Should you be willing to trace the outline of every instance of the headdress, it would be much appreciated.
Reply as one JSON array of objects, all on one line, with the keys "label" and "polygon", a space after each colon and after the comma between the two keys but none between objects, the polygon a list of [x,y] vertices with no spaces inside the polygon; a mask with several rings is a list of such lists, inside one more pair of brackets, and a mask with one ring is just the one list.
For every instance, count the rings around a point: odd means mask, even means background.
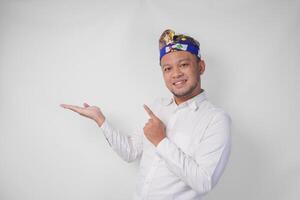
[{"label": "headdress", "polygon": [[200,49],[200,44],[198,41],[191,37],[183,34],[175,35],[174,31],[170,29],[166,29],[162,34],[159,40],[160,57],[160,61],[165,54],[176,51],[187,51],[195,55],[199,58],[201,58]]}]

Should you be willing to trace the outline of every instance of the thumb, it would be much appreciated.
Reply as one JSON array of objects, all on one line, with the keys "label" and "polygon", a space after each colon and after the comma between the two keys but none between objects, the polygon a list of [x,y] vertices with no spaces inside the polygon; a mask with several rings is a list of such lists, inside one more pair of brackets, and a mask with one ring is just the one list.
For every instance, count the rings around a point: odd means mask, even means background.
[{"label": "thumb", "polygon": [[85,108],[89,107],[90,106],[86,103],[83,104]]}]

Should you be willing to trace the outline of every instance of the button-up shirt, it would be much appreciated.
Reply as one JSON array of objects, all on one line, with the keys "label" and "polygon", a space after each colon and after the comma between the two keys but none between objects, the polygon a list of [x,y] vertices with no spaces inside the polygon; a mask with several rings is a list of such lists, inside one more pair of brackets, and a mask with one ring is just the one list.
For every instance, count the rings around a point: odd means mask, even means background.
[{"label": "button-up shirt", "polygon": [[123,159],[128,162],[140,159],[140,164],[134,199],[139,200],[198,200],[215,186],[224,170],[230,154],[231,139],[230,134],[231,118],[227,113],[207,100],[205,91],[178,105],[176,103],[173,97],[167,98],[158,98],[149,106],[154,113],[166,126],[166,137],[155,147],[145,136],[141,129],[129,135],[124,134],[113,127],[106,118],[104,123],[100,126],[109,144],[118,154]]}]

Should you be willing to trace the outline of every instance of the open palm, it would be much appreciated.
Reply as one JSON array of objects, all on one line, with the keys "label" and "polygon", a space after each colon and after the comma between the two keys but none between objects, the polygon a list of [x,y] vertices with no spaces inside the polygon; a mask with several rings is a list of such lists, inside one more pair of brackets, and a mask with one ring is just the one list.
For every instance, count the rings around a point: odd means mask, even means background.
[{"label": "open palm", "polygon": [[95,106],[91,106],[86,103],[83,104],[84,107],[82,107],[74,105],[64,104],[60,104],[60,106],[64,108],[69,109],[81,115],[89,118],[95,120],[98,124],[99,122],[101,123],[103,122],[105,118],[99,107]]}]

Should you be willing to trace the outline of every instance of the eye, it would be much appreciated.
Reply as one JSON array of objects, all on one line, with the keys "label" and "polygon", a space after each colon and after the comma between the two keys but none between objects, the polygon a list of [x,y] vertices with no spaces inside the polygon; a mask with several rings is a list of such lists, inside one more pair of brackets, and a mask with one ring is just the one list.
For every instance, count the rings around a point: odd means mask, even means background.
[{"label": "eye", "polygon": [[187,63],[183,63],[179,66],[183,67],[187,67],[189,64]]},{"label": "eye", "polygon": [[168,67],[165,67],[164,70],[165,72],[170,70],[172,68]]}]

